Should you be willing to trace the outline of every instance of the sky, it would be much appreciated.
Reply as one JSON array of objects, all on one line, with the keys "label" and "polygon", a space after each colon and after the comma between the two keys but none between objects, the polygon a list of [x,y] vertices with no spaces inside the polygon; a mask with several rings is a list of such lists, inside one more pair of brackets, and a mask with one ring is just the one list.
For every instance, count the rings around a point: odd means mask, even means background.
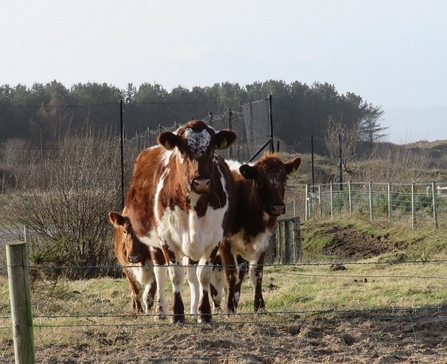
[{"label": "sky", "polygon": [[223,82],[237,83],[242,86],[258,81],[281,80],[287,83],[297,81],[311,85],[316,82],[333,84],[340,94],[353,92],[372,105],[381,107],[384,113],[380,122],[387,130],[389,142],[406,143],[419,140],[447,139],[447,0],[236,0],[148,0],[104,1],[17,0],[2,3],[0,14],[1,51],[0,60],[0,84],[31,86],[35,83],[61,82],[68,88],[75,84],[92,82],[105,83],[124,89],[132,82],[136,88],[143,83],[158,83],[169,91],[178,86],[190,89],[195,86],[204,87]]}]

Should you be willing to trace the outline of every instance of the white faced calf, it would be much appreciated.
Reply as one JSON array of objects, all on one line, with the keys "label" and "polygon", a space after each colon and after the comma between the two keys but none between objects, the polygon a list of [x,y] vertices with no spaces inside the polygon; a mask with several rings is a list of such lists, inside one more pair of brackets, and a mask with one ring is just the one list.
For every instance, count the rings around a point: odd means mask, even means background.
[{"label": "white faced calf", "polygon": [[123,271],[129,283],[131,291],[131,299],[132,307],[138,311],[148,313],[153,306],[156,287],[156,283],[152,263],[150,248],[140,242],[134,233],[128,217],[113,211],[109,213],[109,219],[115,228],[114,233],[114,244],[115,254],[120,265],[123,266]]}]

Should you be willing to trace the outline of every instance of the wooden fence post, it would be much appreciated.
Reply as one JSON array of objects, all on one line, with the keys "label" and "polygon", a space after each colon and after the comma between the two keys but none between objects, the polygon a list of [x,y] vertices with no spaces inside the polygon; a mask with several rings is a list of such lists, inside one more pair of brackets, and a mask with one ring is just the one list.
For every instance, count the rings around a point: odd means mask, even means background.
[{"label": "wooden fence post", "polygon": [[292,263],[291,262],[291,241],[292,241],[290,232],[291,221],[287,219],[282,222],[284,234],[284,242],[285,240],[284,249],[284,259],[283,263],[288,264]]},{"label": "wooden fence post", "polygon": [[26,243],[12,243],[6,245],[8,279],[10,295],[12,323],[13,327],[15,362],[17,364],[35,364],[33,325],[31,306],[29,275],[29,264]]}]

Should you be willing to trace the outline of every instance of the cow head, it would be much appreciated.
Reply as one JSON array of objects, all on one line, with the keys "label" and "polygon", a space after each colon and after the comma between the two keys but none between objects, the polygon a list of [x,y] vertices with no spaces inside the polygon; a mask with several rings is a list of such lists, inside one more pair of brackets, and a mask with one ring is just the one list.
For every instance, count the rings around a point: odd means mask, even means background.
[{"label": "cow head", "polygon": [[130,263],[144,263],[148,250],[148,247],[138,240],[134,232],[129,218],[113,211],[108,214],[110,222],[114,225],[115,229],[114,236],[115,242],[115,246],[120,246],[125,255],[125,259]]},{"label": "cow head", "polygon": [[187,176],[191,190],[199,194],[208,192],[211,188],[215,154],[215,149],[225,149],[234,143],[236,139],[236,135],[234,131],[227,129],[217,131],[200,120],[195,120],[187,123],[178,129],[174,133],[167,131],[160,133],[157,139],[159,144],[168,150],[176,149],[180,154],[181,163],[185,165],[183,171]]},{"label": "cow head", "polygon": [[301,158],[298,157],[285,162],[281,160],[278,154],[273,153],[265,153],[263,157],[256,162],[253,166],[246,164],[240,166],[239,170],[244,178],[253,180],[255,191],[256,199],[266,213],[272,216],[278,216],[285,213],[285,208],[284,199],[286,182],[288,176],[297,171],[301,163]]}]

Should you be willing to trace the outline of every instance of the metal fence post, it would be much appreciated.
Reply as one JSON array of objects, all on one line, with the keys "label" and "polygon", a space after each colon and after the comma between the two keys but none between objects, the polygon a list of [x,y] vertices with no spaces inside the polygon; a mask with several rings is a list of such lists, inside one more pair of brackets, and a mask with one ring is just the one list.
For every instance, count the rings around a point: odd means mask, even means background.
[{"label": "metal fence post", "polygon": [[369,203],[370,217],[370,221],[373,221],[374,219],[373,201],[372,192],[372,182],[370,181],[368,185],[369,192],[368,190],[369,196]]},{"label": "metal fence post", "polygon": [[321,189],[321,185],[318,185],[318,195],[319,211],[319,217],[321,218],[323,215],[323,209]]},{"label": "metal fence post", "polygon": [[436,182],[433,182],[431,187],[432,189],[432,194],[433,212],[433,217],[435,228],[438,229],[438,225],[437,206],[437,191]]},{"label": "metal fence post", "polygon": [[412,228],[414,229],[416,226],[416,215],[415,196],[415,185],[414,181],[411,185],[411,203],[412,221]]},{"label": "metal fence post", "polygon": [[392,184],[390,183],[388,183],[388,217],[389,221],[392,221]]},{"label": "metal fence post", "polygon": [[294,245],[295,249],[294,250],[294,263],[299,263],[302,259],[302,251],[301,240],[300,223],[300,219],[299,217],[295,217],[293,218],[294,236],[294,240],[295,244]]},{"label": "metal fence post", "polygon": [[305,220],[306,222],[309,218],[309,191],[308,184],[306,184],[305,189]]},{"label": "metal fence post", "polygon": [[11,307],[11,313],[13,329],[15,361],[16,364],[35,364],[33,325],[31,306],[29,275],[29,263],[27,253],[27,244],[22,242],[6,244],[7,265]]},{"label": "metal fence post", "polygon": [[348,183],[348,198],[349,212],[351,215],[353,210],[352,199],[352,180],[349,180]]},{"label": "metal fence post", "polygon": [[331,218],[335,217],[334,216],[334,212],[333,197],[333,183],[331,180],[330,185],[330,210]]}]

